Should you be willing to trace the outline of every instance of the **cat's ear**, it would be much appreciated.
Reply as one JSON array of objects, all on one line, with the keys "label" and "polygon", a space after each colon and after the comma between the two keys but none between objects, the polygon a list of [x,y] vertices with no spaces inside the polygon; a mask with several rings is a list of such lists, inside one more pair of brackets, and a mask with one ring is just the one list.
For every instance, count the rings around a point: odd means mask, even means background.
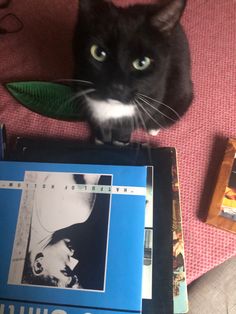
[{"label": "cat's ear", "polygon": [[163,1],[164,3],[165,4],[161,5],[156,13],[151,16],[151,24],[156,27],[162,32],[168,34],[170,33],[172,29],[173,29],[180,19],[185,8],[187,0],[170,0],[168,1]]}]

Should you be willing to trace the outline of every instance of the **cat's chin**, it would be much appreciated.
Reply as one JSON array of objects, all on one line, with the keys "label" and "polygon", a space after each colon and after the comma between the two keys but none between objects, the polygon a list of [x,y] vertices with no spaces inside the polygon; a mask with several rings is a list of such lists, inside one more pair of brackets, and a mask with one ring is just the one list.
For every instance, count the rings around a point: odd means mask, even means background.
[{"label": "cat's chin", "polygon": [[128,103],[123,103],[117,100],[112,99],[104,100],[96,100],[90,97],[86,96],[86,101],[89,111],[91,114],[92,118],[98,122],[99,124],[101,123],[105,123],[108,121],[112,120],[116,120],[124,118],[131,118],[135,116],[136,112],[136,107],[134,104]]}]

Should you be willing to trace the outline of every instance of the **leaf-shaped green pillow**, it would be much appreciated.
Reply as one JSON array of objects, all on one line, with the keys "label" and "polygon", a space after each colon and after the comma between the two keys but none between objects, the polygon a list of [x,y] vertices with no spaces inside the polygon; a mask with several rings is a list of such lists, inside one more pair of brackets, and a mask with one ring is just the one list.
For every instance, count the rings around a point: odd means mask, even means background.
[{"label": "leaf-shaped green pillow", "polygon": [[11,94],[23,105],[29,109],[40,114],[53,118],[65,120],[83,120],[82,108],[81,104],[76,99],[75,94],[70,86],[65,85],[57,83],[34,81],[29,81],[27,82],[19,82],[7,83],[6,87]]}]

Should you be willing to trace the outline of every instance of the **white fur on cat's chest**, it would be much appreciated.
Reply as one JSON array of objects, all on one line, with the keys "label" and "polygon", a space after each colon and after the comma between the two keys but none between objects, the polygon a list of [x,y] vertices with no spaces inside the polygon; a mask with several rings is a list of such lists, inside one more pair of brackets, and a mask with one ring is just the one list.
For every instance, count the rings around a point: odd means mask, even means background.
[{"label": "white fur on cat's chest", "polygon": [[103,123],[109,120],[113,119],[130,118],[135,116],[135,105],[131,104],[125,104],[116,100],[110,99],[106,101],[100,101],[89,98],[91,97],[86,97],[87,103],[88,106],[92,115],[93,119],[100,123]]}]

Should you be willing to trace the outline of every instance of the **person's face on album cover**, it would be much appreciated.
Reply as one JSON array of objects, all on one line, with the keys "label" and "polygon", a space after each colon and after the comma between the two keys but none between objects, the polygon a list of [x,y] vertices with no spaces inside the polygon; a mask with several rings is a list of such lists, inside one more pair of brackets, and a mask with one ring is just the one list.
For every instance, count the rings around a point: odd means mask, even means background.
[{"label": "person's face on album cover", "polygon": [[75,280],[75,275],[73,275],[73,271],[75,267],[78,263],[78,260],[73,257],[74,251],[71,246],[69,239],[62,239],[56,243],[46,246],[42,252],[38,253],[33,263],[32,267],[35,275],[38,275],[54,279],[57,281],[57,286],[62,287],[67,287],[69,286],[78,287],[78,280]]}]

